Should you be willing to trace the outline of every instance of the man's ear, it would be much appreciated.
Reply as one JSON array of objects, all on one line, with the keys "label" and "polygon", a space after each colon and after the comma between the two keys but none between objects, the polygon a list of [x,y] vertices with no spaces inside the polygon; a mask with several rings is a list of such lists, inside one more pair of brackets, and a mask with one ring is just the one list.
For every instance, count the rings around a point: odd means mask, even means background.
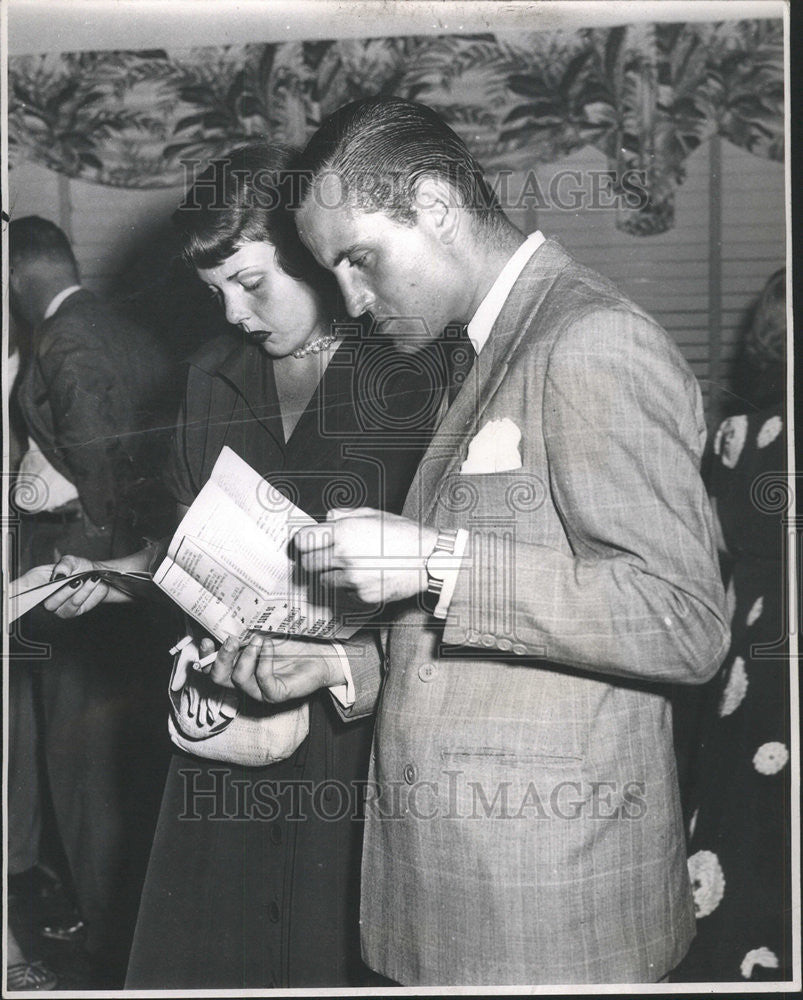
[{"label": "man's ear", "polygon": [[426,220],[439,240],[446,245],[454,243],[464,221],[464,212],[455,189],[443,179],[437,176],[428,174],[421,177],[416,183],[414,193],[414,206],[420,220]]}]

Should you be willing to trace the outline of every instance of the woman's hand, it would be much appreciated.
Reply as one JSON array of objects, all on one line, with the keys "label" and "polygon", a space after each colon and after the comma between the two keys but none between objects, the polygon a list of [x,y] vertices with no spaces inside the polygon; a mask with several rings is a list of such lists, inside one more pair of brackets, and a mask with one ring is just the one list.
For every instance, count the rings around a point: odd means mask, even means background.
[{"label": "woman's hand", "polygon": [[53,564],[47,564],[34,567],[14,580],[10,581],[9,588],[9,597],[13,599],[17,595],[29,590],[46,584],[53,579],[52,572],[54,568]]},{"label": "woman's hand", "polygon": [[[61,618],[67,619],[76,617],[92,609],[102,602],[110,599],[110,587],[96,575],[84,580],[76,580],[54,592],[44,603],[44,607]],[[53,568],[52,579],[69,576],[81,572],[88,572],[103,568],[100,564],[79,556],[65,555]]]}]

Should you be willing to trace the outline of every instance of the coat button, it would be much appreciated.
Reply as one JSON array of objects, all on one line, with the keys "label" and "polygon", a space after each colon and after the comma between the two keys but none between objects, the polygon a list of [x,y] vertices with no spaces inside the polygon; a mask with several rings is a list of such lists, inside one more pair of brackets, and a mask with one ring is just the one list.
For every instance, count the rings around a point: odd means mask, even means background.
[{"label": "coat button", "polygon": [[508,639],[503,637],[498,640],[497,643],[498,648],[503,651],[511,651],[513,647],[513,643]]},{"label": "coat button", "polygon": [[403,776],[406,783],[411,784],[415,782],[417,775],[416,769],[414,765],[408,763],[403,770]]},{"label": "coat button", "polygon": [[480,638],[480,634],[477,630],[470,629],[466,631],[466,640],[470,643],[477,643]]},{"label": "coat button", "polygon": [[270,903],[269,908],[269,918],[272,922],[277,923],[280,918],[280,908],[277,902],[275,900]]},{"label": "coat button", "polygon": [[274,823],[271,827],[270,832],[270,839],[271,843],[277,846],[281,844],[283,839],[283,835],[281,827],[278,823]]},{"label": "coat button", "polygon": [[527,649],[525,645],[521,643],[515,643],[512,647],[513,652],[518,655],[526,655]]},{"label": "coat button", "polygon": [[481,637],[482,644],[489,647],[495,645],[496,643],[495,637],[490,633],[484,633]]},{"label": "coat button", "polygon": [[419,666],[418,675],[422,682],[428,682],[434,679],[438,670],[434,663],[429,662]]}]

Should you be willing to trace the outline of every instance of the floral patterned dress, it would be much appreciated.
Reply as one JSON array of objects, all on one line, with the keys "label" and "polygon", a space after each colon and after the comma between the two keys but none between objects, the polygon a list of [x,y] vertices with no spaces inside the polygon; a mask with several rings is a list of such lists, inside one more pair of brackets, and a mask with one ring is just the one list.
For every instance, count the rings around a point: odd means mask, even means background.
[{"label": "floral patterned dress", "polygon": [[723,422],[715,438],[711,492],[717,504],[724,539],[732,560],[729,592],[733,608],[731,649],[720,671],[707,688],[699,750],[690,790],[689,869],[694,891],[698,933],[687,956],[671,977],[676,981],[758,981],[791,979],[791,843],[789,666],[784,609],[786,567],[783,563],[786,451],[783,415],[780,406],[754,414],[734,416]]}]

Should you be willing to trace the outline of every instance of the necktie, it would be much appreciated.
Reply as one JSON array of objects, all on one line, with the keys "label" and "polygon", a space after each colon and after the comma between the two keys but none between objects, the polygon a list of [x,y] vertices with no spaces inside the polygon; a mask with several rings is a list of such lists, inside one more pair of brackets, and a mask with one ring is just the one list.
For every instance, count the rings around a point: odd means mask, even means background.
[{"label": "necktie", "polygon": [[448,379],[448,402],[450,406],[465,382],[472,367],[476,356],[473,346],[468,336],[466,326],[447,326],[444,336]]}]

